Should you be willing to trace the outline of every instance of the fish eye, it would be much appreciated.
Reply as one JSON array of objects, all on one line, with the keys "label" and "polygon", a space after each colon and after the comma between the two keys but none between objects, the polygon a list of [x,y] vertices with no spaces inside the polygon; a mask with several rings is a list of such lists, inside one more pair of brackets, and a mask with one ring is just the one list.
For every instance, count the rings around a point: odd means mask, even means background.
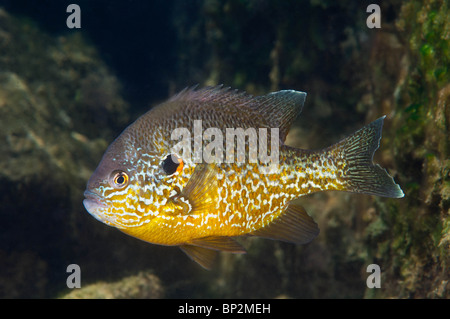
[{"label": "fish eye", "polygon": [[110,183],[114,188],[120,189],[123,188],[128,185],[128,180],[129,180],[128,176],[125,172],[121,171],[115,171],[111,174]]},{"label": "fish eye", "polygon": [[168,175],[171,175],[182,170],[183,166],[183,162],[181,158],[174,154],[169,154],[162,162],[162,168],[164,172]]}]

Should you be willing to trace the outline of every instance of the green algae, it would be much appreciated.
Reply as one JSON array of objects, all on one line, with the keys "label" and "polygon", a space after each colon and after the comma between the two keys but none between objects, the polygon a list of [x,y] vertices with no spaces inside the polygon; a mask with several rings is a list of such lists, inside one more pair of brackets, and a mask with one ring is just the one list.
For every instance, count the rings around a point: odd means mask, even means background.
[{"label": "green algae", "polygon": [[424,4],[418,1],[412,1],[403,5],[397,24],[406,43],[405,54],[410,62],[405,78],[405,83],[397,89],[397,99],[394,105],[395,115],[395,123],[391,132],[395,133],[393,152],[398,169],[398,178],[406,194],[404,200],[391,202],[380,210],[380,217],[386,220],[389,225],[385,240],[379,244],[379,251],[375,253],[388,266],[386,270],[390,278],[398,277],[397,282],[390,283],[387,290],[377,296],[386,297],[390,296],[424,298],[436,297],[445,298],[450,295],[445,283],[448,279],[450,258],[448,242],[448,229],[447,225],[449,216],[448,187],[449,152],[448,143],[449,122],[448,111],[450,77],[448,73],[449,58],[448,45],[450,40],[447,1],[428,1]]}]

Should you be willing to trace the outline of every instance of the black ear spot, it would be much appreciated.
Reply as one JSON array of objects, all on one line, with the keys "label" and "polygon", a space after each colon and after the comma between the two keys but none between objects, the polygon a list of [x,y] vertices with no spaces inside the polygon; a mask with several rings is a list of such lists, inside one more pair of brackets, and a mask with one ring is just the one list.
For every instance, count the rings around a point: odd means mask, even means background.
[{"label": "black ear spot", "polygon": [[172,175],[173,174],[182,168],[182,161],[177,155],[173,154],[169,154],[162,162],[162,168],[164,172],[168,175]]}]

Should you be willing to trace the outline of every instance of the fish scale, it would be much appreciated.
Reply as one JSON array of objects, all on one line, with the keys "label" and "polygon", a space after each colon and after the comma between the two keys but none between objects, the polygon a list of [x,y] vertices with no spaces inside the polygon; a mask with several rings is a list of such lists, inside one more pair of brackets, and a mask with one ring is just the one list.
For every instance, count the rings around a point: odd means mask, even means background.
[{"label": "fish scale", "polygon": [[[186,89],[137,119],[109,146],[96,170],[88,182],[84,204],[89,213],[99,220],[137,238],[154,244],[178,246],[192,259],[208,270],[217,251],[244,253],[245,249],[234,239],[239,236],[256,236],[300,244],[308,243],[319,234],[318,226],[301,206],[291,201],[314,192],[335,190],[398,198],[403,196],[403,192],[384,169],[372,163],[373,155],[379,145],[384,117],[378,119],[341,141],[325,149],[315,151],[298,149],[283,144],[292,123],[302,110],[306,93],[290,90],[280,91],[257,97],[220,87],[198,89]],[[191,133],[184,145],[196,146],[205,151],[213,140],[205,135],[196,136],[196,129],[201,129],[201,134],[210,128],[216,128],[225,138],[228,129],[253,129],[259,133],[267,131],[266,141],[272,141],[272,134],[279,133],[279,149],[270,149],[269,155],[278,154],[278,169],[268,173],[262,169],[271,167],[259,157],[256,163],[250,161],[250,138],[245,139],[243,155],[237,147],[238,138],[232,149],[227,149],[227,142],[218,143],[216,152],[234,156],[235,162],[199,161],[197,157],[178,153],[175,147],[179,141],[171,139],[172,133],[181,127]]]}]

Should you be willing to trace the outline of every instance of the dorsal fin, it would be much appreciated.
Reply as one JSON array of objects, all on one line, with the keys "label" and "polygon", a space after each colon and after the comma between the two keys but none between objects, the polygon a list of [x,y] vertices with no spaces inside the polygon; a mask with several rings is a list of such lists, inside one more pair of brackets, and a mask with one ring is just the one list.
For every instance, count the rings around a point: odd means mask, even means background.
[{"label": "dorsal fin", "polygon": [[[188,102],[192,101],[203,102],[237,108],[238,112],[243,112],[255,120],[255,124],[269,128],[280,128],[279,135],[281,141],[284,141],[288,133],[292,123],[302,111],[307,93],[293,90],[283,90],[256,97],[243,91],[235,90],[221,85],[214,87],[208,87],[197,89],[197,86],[185,89],[168,100],[168,102]],[[167,112],[167,109],[163,111]]]},{"label": "dorsal fin", "polygon": [[259,112],[268,119],[270,127],[277,127],[280,129],[279,134],[280,140],[284,142],[285,139],[293,122],[302,111],[307,93],[293,90],[283,90],[276,92],[270,93],[266,95],[254,98],[258,101],[257,106]]},{"label": "dorsal fin", "polygon": [[212,103],[219,102],[224,105],[229,104],[239,105],[243,105],[254,98],[251,94],[229,87],[224,87],[223,85],[213,86],[215,87],[209,86],[198,89],[198,85],[194,85],[196,86],[186,88],[170,98],[167,102],[180,101],[204,101]]}]

